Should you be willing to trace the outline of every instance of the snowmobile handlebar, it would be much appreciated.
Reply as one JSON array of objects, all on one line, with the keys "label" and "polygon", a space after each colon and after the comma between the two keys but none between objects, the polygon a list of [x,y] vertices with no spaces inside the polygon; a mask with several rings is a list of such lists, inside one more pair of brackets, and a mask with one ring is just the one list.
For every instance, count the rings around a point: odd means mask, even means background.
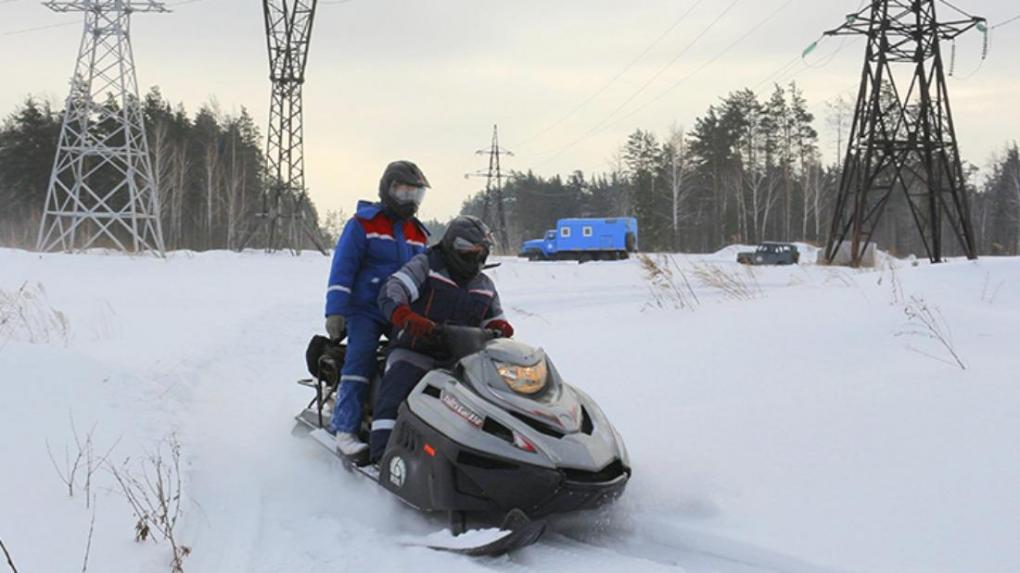
[{"label": "snowmobile handlebar", "polygon": [[442,343],[453,357],[454,361],[482,350],[489,341],[502,337],[502,333],[498,330],[449,324],[440,324],[435,327],[434,334]]}]

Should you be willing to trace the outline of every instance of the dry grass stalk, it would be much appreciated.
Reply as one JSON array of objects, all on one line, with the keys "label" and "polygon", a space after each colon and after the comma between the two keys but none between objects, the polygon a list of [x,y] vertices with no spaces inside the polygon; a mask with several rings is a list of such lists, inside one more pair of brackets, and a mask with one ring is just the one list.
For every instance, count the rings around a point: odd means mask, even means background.
[{"label": "dry grass stalk", "polygon": [[1002,287],[1003,287],[1006,281],[1004,279],[1001,281],[990,291],[991,279],[991,274],[989,271],[986,275],[981,297],[981,301],[990,304],[994,304]]},{"label": "dry grass stalk", "polygon": [[44,343],[56,340],[66,343],[69,335],[69,324],[64,314],[50,306],[46,299],[45,289],[41,283],[30,284],[26,282],[17,291],[9,292],[0,289],[0,344],[13,340],[34,343]]},{"label": "dry grass stalk", "polygon": [[[891,305],[899,304],[904,301],[904,295],[902,286],[897,273],[895,261],[889,258],[884,266],[884,270],[888,270]],[[885,279],[884,271],[880,276],[877,283],[880,287]]]},{"label": "dry grass stalk", "polygon": [[652,299],[651,304],[659,308],[672,307],[676,309],[692,309],[701,304],[686,274],[673,257],[666,255],[659,255],[656,259],[647,254],[641,253],[638,258],[646,279],[649,283]]},{"label": "dry grass stalk", "polygon": [[92,507],[92,513],[88,532],[87,541],[81,572],[86,573],[91,549],[95,523],[96,511],[94,501]]},{"label": "dry grass stalk", "polygon": [[962,370],[966,370],[966,366],[957,352],[949,327],[939,308],[926,302],[923,298],[912,296],[904,308],[904,312],[908,319],[908,329],[897,333],[897,336],[911,336],[929,339],[934,341],[948,353],[952,360],[929,353],[913,347],[907,347],[911,350],[934,360],[958,367]]},{"label": "dry grass stalk", "polygon": [[182,512],[182,475],[180,463],[181,451],[180,445],[175,436],[171,436],[154,451],[133,466],[128,458],[119,468],[111,464],[107,465],[136,516],[135,533],[136,541],[145,541],[155,532],[170,545],[172,552],[171,573],[183,573],[183,561],[191,552],[191,548],[180,544],[176,537],[175,529]]},{"label": "dry grass stalk", "polygon": [[734,300],[750,300],[764,296],[753,269],[748,266],[743,266],[731,272],[719,265],[708,263],[695,265],[694,270],[695,276],[706,286],[718,290],[727,298]]},{"label": "dry grass stalk", "polygon": [[70,449],[65,444],[63,468],[58,464],[47,439],[46,446],[49,458],[60,479],[68,489],[68,496],[73,498],[78,480],[79,470],[84,471],[84,480],[83,489],[85,494],[86,508],[90,507],[92,495],[93,476],[105,465],[108,458],[119,443],[119,439],[101,455],[97,455],[94,439],[95,425],[82,438],[77,429],[73,415],[69,413],[70,424],[75,446],[77,450],[72,460]]},{"label": "dry grass stalk", "polygon": [[18,573],[17,569],[13,562],[13,559],[6,546],[0,538],[0,550],[2,550],[9,566],[13,573]]}]

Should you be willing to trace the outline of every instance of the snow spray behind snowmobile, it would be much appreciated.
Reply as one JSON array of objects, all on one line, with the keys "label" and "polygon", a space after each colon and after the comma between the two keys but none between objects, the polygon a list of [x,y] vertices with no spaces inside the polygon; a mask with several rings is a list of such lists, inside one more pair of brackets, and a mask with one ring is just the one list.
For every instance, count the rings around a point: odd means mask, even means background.
[{"label": "snow spray behind snowmobile", "polygon": [[[376,479],[380,485],[420,511],[449,513],[454,534],[464,531],[468,519],[497,523],[501,516],[524,513],[531,521],[559,513],[598,507],[621,495],[632,472],[623,440],[591,397],[563,380],[544,351],[479,328],[444,325],[437,332],[454,360],[425,374],[401,407],[390,440],[377,468],[364,468],[358,472]],[[317,389],[317,396],[296,419],[319,433],[332,405],[329,378],[340,369],[341,352],[322,352],[318,379],[302,382]]]}]

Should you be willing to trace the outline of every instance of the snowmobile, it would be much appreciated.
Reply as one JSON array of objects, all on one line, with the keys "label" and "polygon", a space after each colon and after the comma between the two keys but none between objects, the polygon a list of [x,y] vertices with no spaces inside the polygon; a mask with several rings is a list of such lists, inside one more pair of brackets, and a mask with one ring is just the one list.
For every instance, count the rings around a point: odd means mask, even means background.
[{"label": "snowmobile", "polygon": [[[466,532],[470,521],[501,525],[502,537],[479,546],[429,546],[471,555],[496,555],[536,542],[545,529],[545,516],[598,507],[621,496],[632,472],[622,438],[590,396],[564,381],[543,350],[500,336],[495,330],[440,324],[436,333],[452,359],[426,374],[402,405],[385,453],[377,466],[356,464],[338,454],[326,429],[346,346],[318,337],[312,341],[306,358],[314,378],[299,382],[316,390],[316,395],[296,420],[343,460],[347,469],[370,478],[414,508],[429,513],[446,513],[454,536]],[[370,421],[371,390],[361,437],[366,439]],[[379,357],[380,373],[385,360],[381,345]]]}]

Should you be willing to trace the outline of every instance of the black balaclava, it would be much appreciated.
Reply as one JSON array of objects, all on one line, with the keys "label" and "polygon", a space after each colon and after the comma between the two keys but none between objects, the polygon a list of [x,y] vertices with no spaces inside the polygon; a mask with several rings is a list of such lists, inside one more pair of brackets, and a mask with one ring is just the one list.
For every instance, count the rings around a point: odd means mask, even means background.
[{"label": "black balaclava", "polygon": [[444,259],[449,270],[454,279],[461,283],[466,283],[480,273],[493,246],[493,240],[491,232],[485,223],[473,216],[459,216],[450,222],[440,244]]}]

